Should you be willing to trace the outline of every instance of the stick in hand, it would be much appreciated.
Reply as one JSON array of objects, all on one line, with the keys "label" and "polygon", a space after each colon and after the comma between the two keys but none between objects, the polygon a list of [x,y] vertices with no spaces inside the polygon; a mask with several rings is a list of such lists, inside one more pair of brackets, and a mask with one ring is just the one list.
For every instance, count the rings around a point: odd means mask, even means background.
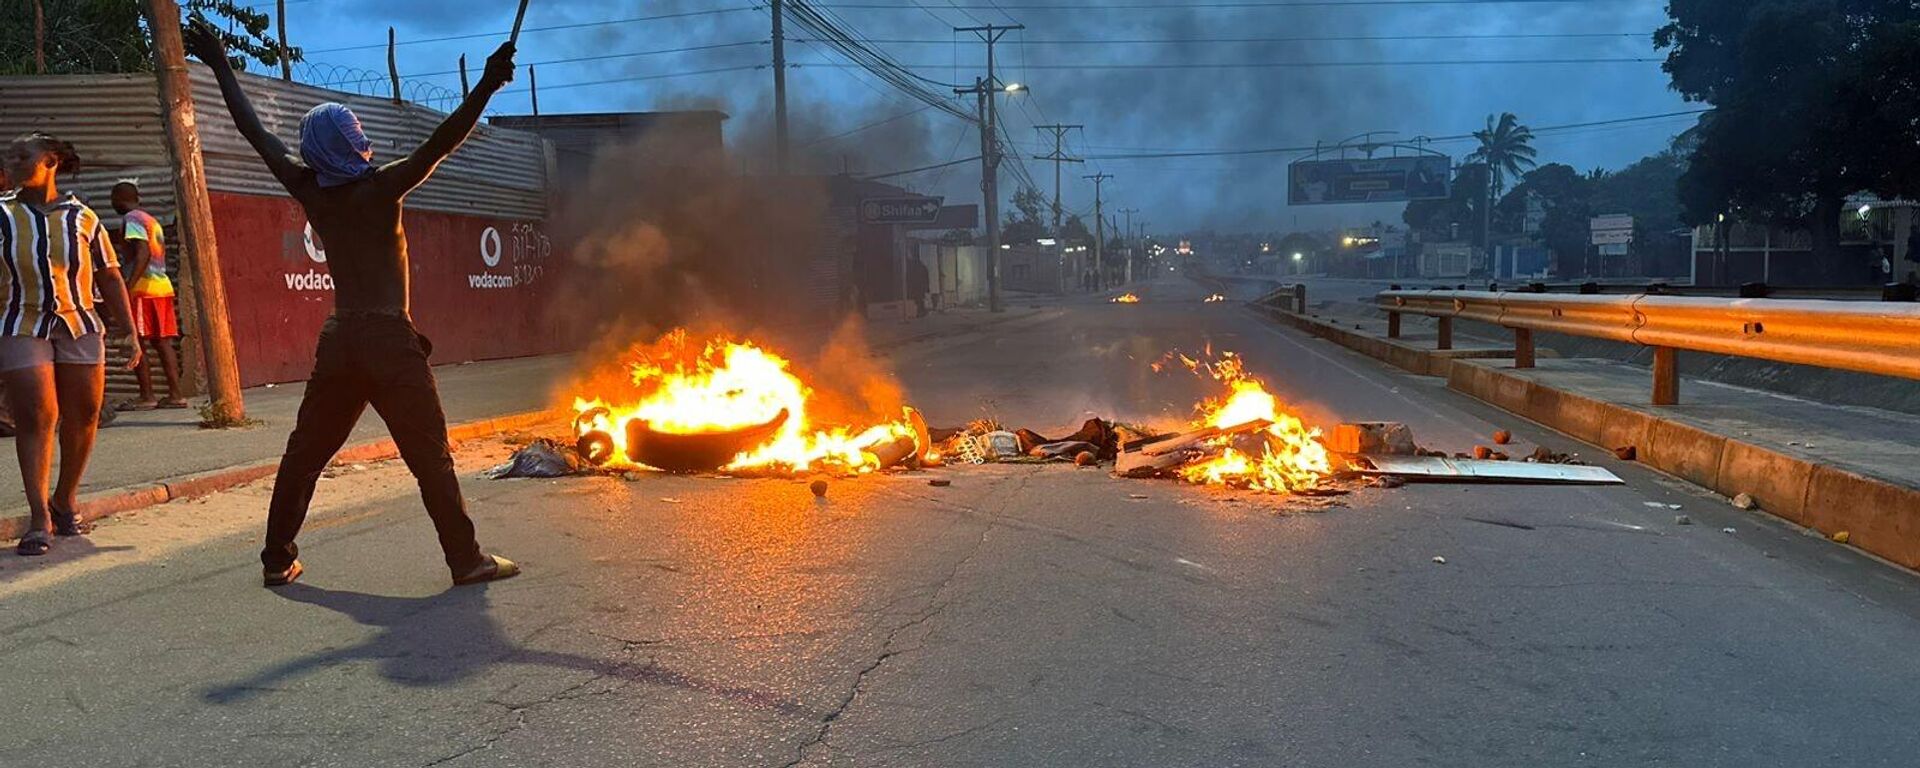
[{"label": "stick in hand", "polygon": [[530,0],[520,0],[511,33],[509,42],[517,45],[517,41],[522,27],[522,23]]}]

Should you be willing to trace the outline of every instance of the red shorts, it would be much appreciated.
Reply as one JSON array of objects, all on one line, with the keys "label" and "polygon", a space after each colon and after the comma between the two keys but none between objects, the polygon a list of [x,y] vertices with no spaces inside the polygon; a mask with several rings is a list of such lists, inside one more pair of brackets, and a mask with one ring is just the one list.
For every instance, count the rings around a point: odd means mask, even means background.
[{"label": "red shorts", "polygon": [[135,296],[133,311],[137,335],[143,339],[175,338],[179,336],[174,297]]}]

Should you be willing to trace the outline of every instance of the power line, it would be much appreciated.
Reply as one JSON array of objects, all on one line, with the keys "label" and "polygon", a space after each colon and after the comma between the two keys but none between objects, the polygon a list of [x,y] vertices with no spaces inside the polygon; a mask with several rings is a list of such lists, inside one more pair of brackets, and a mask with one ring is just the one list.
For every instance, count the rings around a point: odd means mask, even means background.
[{"label": "power line", "polygon": [[[528,33],[599,27],[659,20],[712,15],[752,10],[752,5],[661,14],[631,18],[522,28],[522,34]],[[447,36],[404,40],[398,41],[397,45],[402,46],[483,38],[502,38],[510,34],[511,30],[494,31]],[[375,44],[319,49],[310,49],[305,52],[315,54],[363,50],[384,49],[386,44]]]},{"label": "power line", "polygon": [[[1088,159],[1129,160],[1171,158],[1215,157],[1310,152],[1333,148],[1323,144],[1306,146],[1245,149],[1218,149],[1144,153],[1088,155]],[[1697,109],[1650,115],[1530,128],[1537,135],[1554,132],[1665,119],[1702,114],[1711,110]],[[1475,139],[1472,133],[1438,137],[1423,137],[1426,142],[1448,142]]]},{"label": "power line", "polygon": [[[1393,35],[1326,35],[1283,37],[1156,38],[1072,39],[1022,39],[1023,43],[1050,45],[1102,45],[1125,44],[1158,45],[1298,43],[1309,42],[1469,41],[1488,40],[1616,39],[1651,38],[1652,31],[1642,32],[1565,33],[1419,34]],[[865,38],[864,42],[882,44],[947,44],[952,41],[923,38]]]},{"label": "power line", "polygon": [[[761,69],[766,68],[769,64],[749,64],[690,71],[624,77],[541,86],[541,92],[593,86],[636,82],[720,73]],[[531,90],[526,88],[502,90],[501,93],[525,93]]]},{"label": "power line", "polygon": [[[1632,0],[1229,0],[1225,1],[1188,3],[1144,2],[1032,4],[1026,3],[1005,3],[953,5],[957,9],[1053,11],[1114,10],[1181,11],[1198,9],[1330,8],[1353,7],[1359,8],[1484,5],[1598,4],[1605,2],[1624,4]],[[915,10],[910,6],[865,2],[832,2],[817,5],[826,8],[881,10]]]},{"label": "power line", "polygon": [[876,180],[923,172],[981,160],[980,156],[976,156],[917,168],[863,177],[866,180]]},{"label": "power line", "polygon": [[814,139],[799,145],[795,148],[803,148],[834,140],[875,128],[913,116],[934,108],[933,105],[924,105],[915,109],[898,114],[835,134]]},{"label": "power line", "polygon": [[[1093,63],[1076,64],[1060,63],[1022,64],[1023,68],[1044,70],[1183,70],[1262,69],[1300,69],[1372,67],[1542,65],[1657,63],[1664,63],[1666,58],[1644,57],[1588,57],[1583,58],[1472,59],[1432,60],[1271,62],[1180,62],[1149,64]],[[900,65],[913,69],[944,68],[946,64],[908,64]],[[844,66],[829,63],[806,66]]]},{"label": "power line", "polygon": [[[693,46],[645,51],[562,58],[535,62],[517,63],[518,66],[548,66],[558,64],[598,61],[615,59],[722,49],[755,45],[768,45],[768,40],[751,40],[738,42]],[[403,74],[403,78],[420,78],[460,74],[460,69],[431,72]]]}]

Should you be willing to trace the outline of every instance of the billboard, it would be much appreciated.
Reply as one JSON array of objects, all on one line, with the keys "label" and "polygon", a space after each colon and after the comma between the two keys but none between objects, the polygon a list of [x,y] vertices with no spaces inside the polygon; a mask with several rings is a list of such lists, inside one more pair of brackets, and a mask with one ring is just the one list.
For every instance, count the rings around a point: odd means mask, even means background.
[{"label": "billboard", "polygon": [[1450,196],[1451,158],[1440,155],[1415,156],[1372,159],[1308,160],[1296,161],[1289,166],[1289,205],[1301,205],[1402,202],[1423,199],[1443,199]]}]

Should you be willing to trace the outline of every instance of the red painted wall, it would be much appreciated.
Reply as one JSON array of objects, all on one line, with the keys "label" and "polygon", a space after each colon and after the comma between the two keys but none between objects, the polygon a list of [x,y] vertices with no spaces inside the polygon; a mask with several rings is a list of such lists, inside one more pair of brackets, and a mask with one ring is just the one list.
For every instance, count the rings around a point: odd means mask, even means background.
[{"label": "red painted wall", "polygon": [[[433,363],[518,357],[563,351],[563,343],[546,318],[559,258],[537,223],[409,210],[403,220],[408,236],[414,321],[434,345]],[[305,216],[292,199],[214,192],[210,196],[243,386],[307,379],[318,332],[334,304],[326,263],[312,256],[305,235]]]}]

